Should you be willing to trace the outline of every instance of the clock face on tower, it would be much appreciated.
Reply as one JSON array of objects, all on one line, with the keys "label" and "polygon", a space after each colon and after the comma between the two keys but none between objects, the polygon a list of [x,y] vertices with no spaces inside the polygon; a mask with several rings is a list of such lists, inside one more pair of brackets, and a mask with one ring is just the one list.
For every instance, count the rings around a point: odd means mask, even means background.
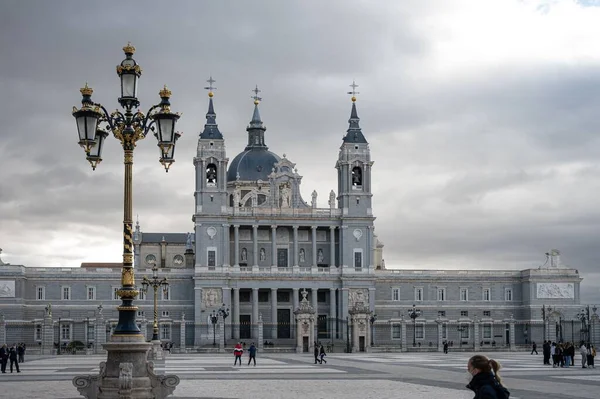
[{"label": "clock face on tower", "polygon": [[175,255],[173,259],[173,264],[179,266],[183,264],[184,260],[183,256],[178,254],[179,255]]},{"label": "clock face on tower", "polygon": [[146,264],[150,265],[154,265],[156,263],[156,259],[155,255],[151,254],[150,254],[146,256],[145,260]]}]

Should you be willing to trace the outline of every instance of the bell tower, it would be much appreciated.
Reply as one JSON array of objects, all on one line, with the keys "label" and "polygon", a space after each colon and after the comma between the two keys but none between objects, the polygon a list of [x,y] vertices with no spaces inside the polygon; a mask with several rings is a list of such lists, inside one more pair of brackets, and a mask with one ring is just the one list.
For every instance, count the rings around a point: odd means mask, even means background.
[{"label": "bell tower", "polygon": [[359,125],[359,119],[356,106],[356,95],[359,94],[356,90],[357,85],[353,82],[352,86],[352,91],[347,93],[352,95],[351,99],[352,103],[349,127],[341,145],[337,162],[335,167],[338,171],[338,206],[342,211],[342,216],[372,216],[371,169],[373,162],[371,161],[369,145],[363,134]]}]

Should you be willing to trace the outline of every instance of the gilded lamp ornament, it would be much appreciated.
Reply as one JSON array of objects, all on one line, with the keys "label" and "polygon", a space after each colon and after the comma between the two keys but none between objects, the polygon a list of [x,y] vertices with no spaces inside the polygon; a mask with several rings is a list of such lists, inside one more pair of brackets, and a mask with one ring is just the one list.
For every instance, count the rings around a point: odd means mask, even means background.
[{"label": "gilded lamp ornament", "polygon": [[122,109],[109,113],[104,106],[92,100],[93,89],[86,84],[80,91],[82,95],[81,108],[73,108],[73,115],[76,119],[80,145],[84,151],[94,171],[102,159],[103,143],[110,133],[121,143],[124,151],[124,207],[123,230],[123,267],[121,275],[121,287],[117,292],[123,302],[119,307],[119,321],[113,335],[141,335],[140,331],[135,322],[137,307],[132,304],[139,292],[135,287],[133,264],[132,210],[133,206],[132,184],[133,152],[138,141],[144,139],[151,131],[157,139],[160,155],[159,160],[167,172],[174,161],[175,145],[181,134],[175,131],[175,125],[180,115],[171,111],[170,97],[172,93],[166,86],[158,93],[162,101],[152,107],[145,113],[135,110],[140,103],[137,97],[138,81],[142,73],[142,69],[133,58],[135,47],[129,43],[123,49],[126,58],[115,68],[121,84],[121,92],[118,101]]}]

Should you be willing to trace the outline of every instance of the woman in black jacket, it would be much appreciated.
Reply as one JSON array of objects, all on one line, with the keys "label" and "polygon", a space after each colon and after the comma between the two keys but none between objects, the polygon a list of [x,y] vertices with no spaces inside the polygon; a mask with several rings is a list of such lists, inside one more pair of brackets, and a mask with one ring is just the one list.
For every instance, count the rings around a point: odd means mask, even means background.
[{"label": "woman in black jacket", "polygon": [[467,387],[475,393],[474,399],[507,399],[510,395],[509,391],[502,385],[501,377],[498,373],[501,366],[496,360],[490,359],[482,355],[475,355],[469,359],[467,369],[472,378]]}]

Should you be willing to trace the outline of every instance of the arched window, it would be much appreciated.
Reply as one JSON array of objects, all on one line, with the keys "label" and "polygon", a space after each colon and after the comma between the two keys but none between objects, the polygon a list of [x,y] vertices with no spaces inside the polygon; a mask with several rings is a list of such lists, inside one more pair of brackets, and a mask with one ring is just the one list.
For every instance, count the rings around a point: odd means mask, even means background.
[{"label": "arched window", "polygon": [[355,186],[362,186],[362,169],[359,167],[357,166],[352,169],[352,185]]},{"label": "arched window", "polygon": [[207,165],[206,172],[206,179],[207,185],[212,186],[216,185],[217,181],[217,166],[213,163],[211,163]]}]

